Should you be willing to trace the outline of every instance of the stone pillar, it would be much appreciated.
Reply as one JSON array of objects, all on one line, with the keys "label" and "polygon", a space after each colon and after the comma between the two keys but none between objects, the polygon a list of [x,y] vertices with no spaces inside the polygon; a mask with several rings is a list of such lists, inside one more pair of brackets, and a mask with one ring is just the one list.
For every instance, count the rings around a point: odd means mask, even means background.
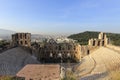
[{"label": "stone pillar", "polygon": [[95,39],[95,46],[98,46],[98,41],[99,40]]},{"label": "stone pillar", "polygon": [[89,39],[88,45],[91,46],[93,46],[93,39]]},{"label": "stone pillar", "polygon": [[103,38],[102,37],[102,34],[101,36],[102,33],[99,33],[98,38],[99,39]]},{"label": "stone pillar", "polygon": [[105,38],[104,41],[104,46],[108,45],[108,38]]},{"label": "stone pillar", "polygon": [[100,40],[100,46],[102,46],[102,44],[103,40]]},{"label": "stone pillar", "polygon": [[80,50],[81,46],[78,44],[76,44],[75,48],[76,46],[76,50],[74,51],[75,53],[74,54],[76,59],[80,61],[81,59],[81,48]]}]

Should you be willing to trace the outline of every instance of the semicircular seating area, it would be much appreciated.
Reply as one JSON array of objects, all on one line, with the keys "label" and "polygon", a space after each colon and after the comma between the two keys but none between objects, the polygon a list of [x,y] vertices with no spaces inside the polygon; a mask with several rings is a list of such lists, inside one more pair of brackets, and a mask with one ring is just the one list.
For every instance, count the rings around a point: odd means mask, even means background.
[{"label": "semicircular seating area", "polygon": [[16,73],[26,65],[29,64],[38,64],[39,62],[32,57],[28,52],[19,47],[17,47],[6,51],[2,53],[0,53],[0,75],[16,75]]}]

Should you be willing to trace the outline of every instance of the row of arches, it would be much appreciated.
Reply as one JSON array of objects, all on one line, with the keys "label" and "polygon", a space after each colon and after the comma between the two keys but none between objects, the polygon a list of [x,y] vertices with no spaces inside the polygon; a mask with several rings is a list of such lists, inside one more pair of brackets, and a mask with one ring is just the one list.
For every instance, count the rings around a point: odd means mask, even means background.
[{"label": "row of arches", "polygon": [[77,46],[73,46],[63,45],[47,45],[43,47],[45,48],[43,49],[52,50],[50,49],[55,50],[76,50],[77,48]]},{"label": "row of arches", "polygon": [[93,42],[93,46],[104,46],[105,44],[105,42],[100,40],[98,41],[94,40]]}]

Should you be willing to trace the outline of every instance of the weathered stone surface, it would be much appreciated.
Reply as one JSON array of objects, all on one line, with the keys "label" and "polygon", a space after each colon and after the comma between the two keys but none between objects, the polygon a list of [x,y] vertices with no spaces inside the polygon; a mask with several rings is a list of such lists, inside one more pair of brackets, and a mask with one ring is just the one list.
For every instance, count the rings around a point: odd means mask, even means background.
[{"label": "weathered stone surface", "polygon": [[31,45],[31,34],[29,33],[15,33],[17,34],[13,34],[12,37],[12,45],[15,46],[20,46],[18,45],[22,46],[26,46],[30,47]]},{"label": "weathered stone surface", "polygon": [[113,71],[119,69],[120,65],[120,56],[119,52],[117,52],[111,49],[104,47],[100,47],[100,48],[96,50],[88,56],[84,57],[81,64],[75,69],[76,73],[77,76],[81,77],[81,80],[108,80],[110,79],[112,75],[107,76],[109,75],[107,74],[109,74]]},{"label": "weathered stone surface", "polygon": [[92,39],[94,38],[90,39],[89,38],[88,45],[91,46],[106,46],[109,42],[108,43],[108,39],[106,35],[106,34],[101,32],[98,36],[98,39]]},{"label": "weathered stone surface", "polygon": [[29,53],[19,47],[15,48],[14,48],[6,51],[0,54],[0,75],[14,75],[22,68],[27,64],[32,64],[39,63],[37,60],[33,59]]}]

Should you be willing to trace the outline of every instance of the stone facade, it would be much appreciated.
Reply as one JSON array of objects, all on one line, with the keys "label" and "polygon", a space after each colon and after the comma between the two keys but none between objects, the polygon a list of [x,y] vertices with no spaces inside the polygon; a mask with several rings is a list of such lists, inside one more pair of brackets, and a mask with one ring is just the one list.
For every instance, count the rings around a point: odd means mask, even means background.
[{"label": "stone facade", "polygon": [[17,34],[13,34],[12,37],[12,45],[15,46],[26,46],[30,47],[31,45],[31,34],[29,33],[15,33]]},{"label": "stone facade", "polygon": [[106,34],[101,32],[98,36],[98,39],[92,39],[94,38],[90,39],[89,40],[88,45],[91,46],[106,46],[109,42],[108,43],[108,39],[106,35]]},{"label": "stone facade", "polygon": [[82,45],[81,48],[81,58],[85,57],[85,56],[90,54],[95,51],[95,50],[99,48],[98,46],[92,46],[86,45]]},{"label": "stone facade", "polygon": [[[59,60],[63,59],[62,60],[62,62],[66,62],[68,60],[79,61],[81,58],[81,49],[80,51],[81,47],[80,49],[81,46],[77,43],[71,43],[73,42],[68,43],[64,42],[62,43],[58,43],[53,40],[49,40],[51,41],[45,43],[44,46],[40,47],[39,52],[39,60],[43,60],[47,61],[48,59],[48,63],[49,62],[53,60],[55,61],[56,59],[56,63],[58,59]],[[59,62],[61,61],[58,61]]]}]

